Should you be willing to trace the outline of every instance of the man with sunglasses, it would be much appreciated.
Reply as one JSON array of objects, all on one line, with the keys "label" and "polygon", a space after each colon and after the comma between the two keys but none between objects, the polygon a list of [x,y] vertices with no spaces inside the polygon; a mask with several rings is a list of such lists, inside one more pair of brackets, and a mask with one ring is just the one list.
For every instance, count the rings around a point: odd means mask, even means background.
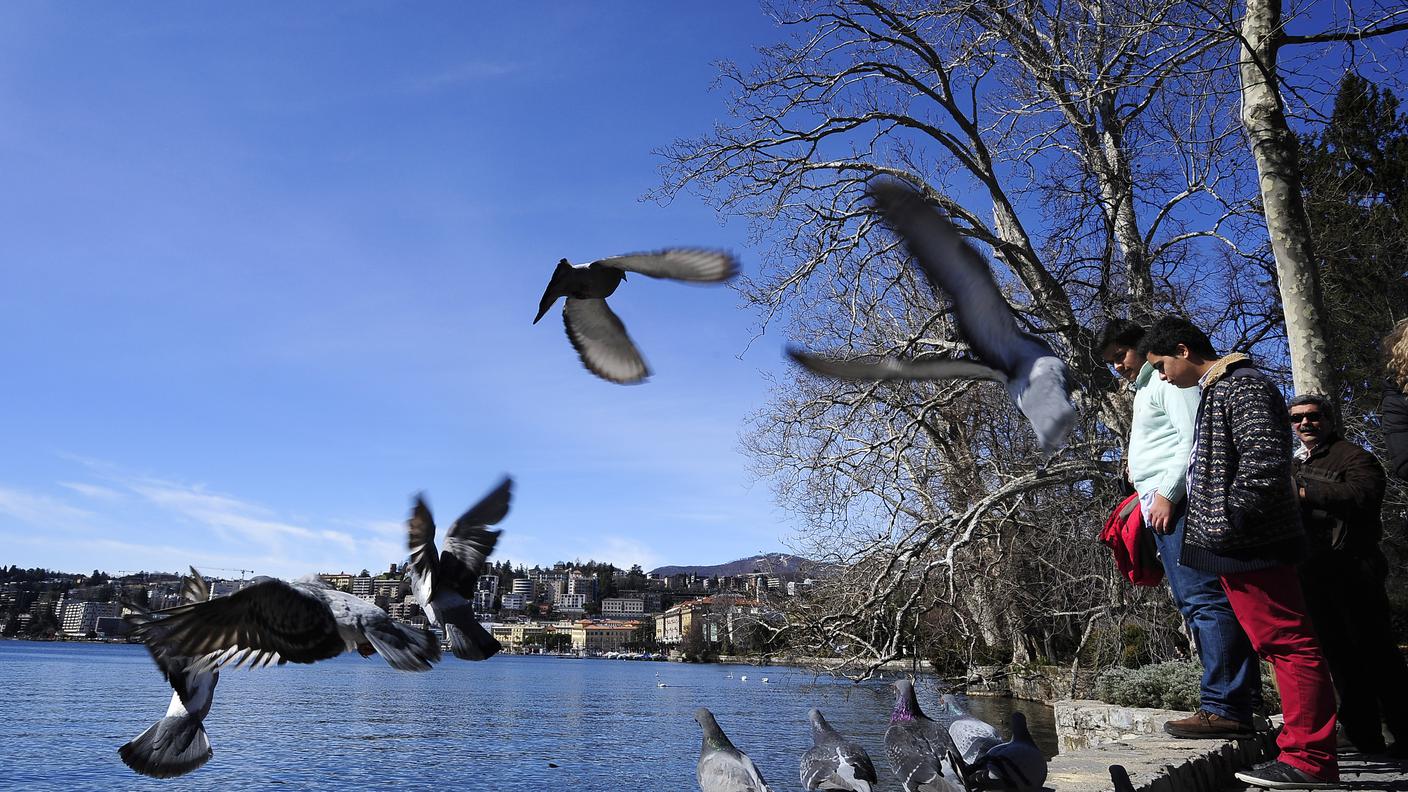
[{"label": "man with sunglasses", "polygon": [[1408,747],[1408,670],[1394,636],[1384,583],[1389,568],[1379,545],[1382,534],[1380,515],[1386,484],[1385,470],[1372,454],[1340,436],[1331,403],[1321,394],[1302,394],[1289,402],[1289,418],[1302,447],[1295,454],[1293,469],[1303,521],[1312,551],[1299,568],[1307,604],[1339,696],[1339,720],[1348,739],[1363,753],[1385,753],[1381,716],[1396,740],[1391,753],[1402,757]]}]

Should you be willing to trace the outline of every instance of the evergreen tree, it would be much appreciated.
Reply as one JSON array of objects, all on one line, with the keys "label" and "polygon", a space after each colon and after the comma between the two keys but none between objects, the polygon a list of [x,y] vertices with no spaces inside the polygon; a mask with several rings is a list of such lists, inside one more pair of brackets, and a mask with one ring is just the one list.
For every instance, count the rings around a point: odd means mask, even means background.
[{"label": "evergreen tree", "polygon": [[1408,313],[1408,278],[1405,273],[1408,227],[1405,223],[1408,197],[1408,117],[1399,112],[1399,98],[1351,71],[1341,79],[1330,122],[1316,135],[1302,136],[1302,161],[1307,209],[1312,225],[1332,344],[1332,360],[1341,389],[1339,399],[1350,421],[1377,406],[1383,377],[1378,342],[1395,321]]}]

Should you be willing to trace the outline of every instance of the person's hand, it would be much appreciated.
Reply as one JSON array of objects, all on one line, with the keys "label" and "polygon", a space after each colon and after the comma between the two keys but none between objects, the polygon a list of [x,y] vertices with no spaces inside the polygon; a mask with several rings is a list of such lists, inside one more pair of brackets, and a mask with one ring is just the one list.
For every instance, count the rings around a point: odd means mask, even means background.
[{"label": "person's hand", "polygon": [[1173,508],[1173,503],[1159,493],[1155,493],[1152,505],[1145,516],[1148,523],[1155,533],[1161,535],[1167,535],[1173,531],[1174,523],[1172,518]]}]

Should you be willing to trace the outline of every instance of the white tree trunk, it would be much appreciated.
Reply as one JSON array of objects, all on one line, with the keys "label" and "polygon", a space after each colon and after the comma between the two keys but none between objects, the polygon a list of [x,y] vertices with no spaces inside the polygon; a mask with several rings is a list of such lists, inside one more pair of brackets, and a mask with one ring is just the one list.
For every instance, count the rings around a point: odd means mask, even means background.
[{"label": "white tree trunk", "polygon": [[1240,64],[1242,103],[1242,120],[1258,171],[1260,192],[1276,265],[1296,393],[1333,393],[1334,378],[1324,326],[1324,311],[1309,222],[1302,199],[1297,140],[1283,113],[1276,64],[1281,12],[1280,0],[1247,0],[1242,27],[1243,42]]}]

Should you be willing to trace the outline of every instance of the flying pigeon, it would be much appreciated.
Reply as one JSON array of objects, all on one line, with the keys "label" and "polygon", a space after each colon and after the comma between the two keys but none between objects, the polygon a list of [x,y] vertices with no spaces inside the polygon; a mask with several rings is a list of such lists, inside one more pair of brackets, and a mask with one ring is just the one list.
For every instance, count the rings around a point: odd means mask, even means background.
[{"label": "flying pigeon", "polygon": [[418,495],[408,526],[408,544],[411,552],[410,573],[413,595],[431,622],[441,626],[449,637],[453,654],[460,659],[483,660],[492,656],[502,648],[500,643],[481,626],[475,615],[472,603],[480,573],[501,532],[487,529],[506,517],[510,505],[512,480],[506,477],[498,486],[458,519],[449,530],[444,541],[444,550],[438,553],[434,544],[435,526],[430,510]]},{"label": "flying pigeon", "polygon": [[629,254],[598,260],[583,266],[572,266],[567,259],[560,260],[542,297],[534,324],[538,322],[559,297],[566,297],[563,315],[567,336],[588,370],[606,380],[620,384],[637,383],[651,373],[621,321],[607,304],[605,298],[613,294],[629,271],[653,277],[696,282],[717,282],[726,280],[737,274],[739,267],[734,255],[722,251],[695,249],[668,249],[657,252]]},{"label": "flying pigeon", "polygon": [[[218,671],[196,671],[189,668],[190,658],[163,655],[149,648],[151,655],[173,690],[167,714],[135,738],[121,746],[118,751],[123,762],[137,773],[158,778],[169,778],[186,774],[204,765],[213,753],[203,723],[212,703],[214,689],[218,681]],[[196,570],[191,568],[191,575],[182,580],[182,598],[187,603],[204,602],[210,598],[209,588]],[[138,609],[125,617],[130,624],[141,625],[152,621],[151,611]]]},{"label": "flying pigeon", "polygon": [[843,737],[831,728],[818,709],[811,709],[809,715],[814,746],[805,753],[801,761],[800,778],[806,790],[852,790],[856,792],[871,792],[877,783],[877,776],[871,759],[862,746]]},{"label": "flying pigeon", "polygon": [[1025,716],[1022,712],[1012,712],[1010,723],[1013,737],[1008,741],[992,747],[963,775],[985,788],[995,788],[1016,792],[1038,792],[1043,788],[1048,771],[1046,758],[1034,741],[1028,729]]},{"label": "flying pigeon", "polygon": [[788,353],[802,366],[825,376],[847,379],[892,380],[987,379],[1003,383],[1014,402],[1030,422],[1041,445],[1049,455],[1064,445],[1077,414],[1069,395],[1073,384],[1069,369],[1046,342],[1018,328],[1012,308],[1003,297],[984,258],[959,235],[949,220],[910,188],[893,181],[873,184],[868,193],[887,221],[902,238],[933,289],[950,295],[960,334],[975,354],[977,359],[956,359],[924,354],[908,361],[890,358],[841,360],[820,356],[793,348]]},{"label": "flying pigeon", "polygon": [[1001,735],[993,725],[975,717],[958,702],[957,697],[950,694],[944,694],[941,698],[941,706],[944,710],[947,729],[955,750],[965,763],[971,765],[993,747],[1003,742]]},{"label": "flying pigeon", "polygon": [[884,738],[887,756],[893,771],[906,792],[958,792],[965,789],[962,776],[950,757],[953,752],[952,743],[944,726],[924,715],[920,709],[911,681],[902,679],[895,683],[897,698]]},{"label": "flying pigeon", "polygon": [[393,668],[408,671],[427,671],[440,656],[439,643],[429,631],[397,623],[372,602],[335,589],[312,574],[291,582],[263,576],[254,578],[248,586],[228,596],[152,612],[153,621],[138,626],[132,631],[159,655],[193,658],[190,668],[209,671],[230,664],[253,667],[287,663],[313,663],[355,648],[363,657],[379,652]]},{"label": "flying pigeon", "polygon": [[770,792],[758,769],[747,755],[735,748],[719,726],[709,709],[701,707],[695,711],[694,717],[703,730],[703,739],[697,767],[697,779],[702,792]]}]

